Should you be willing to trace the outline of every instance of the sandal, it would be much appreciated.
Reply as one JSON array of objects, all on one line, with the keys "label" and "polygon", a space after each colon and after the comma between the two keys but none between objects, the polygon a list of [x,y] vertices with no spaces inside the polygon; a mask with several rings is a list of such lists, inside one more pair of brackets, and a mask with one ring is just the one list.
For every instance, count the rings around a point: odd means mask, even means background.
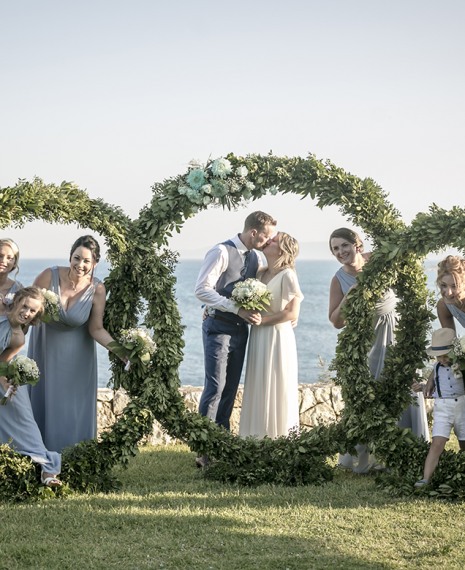
[{"label": "sandal", "polygon": [[43,476],[45,475],[43,473],[41,476],[41,481],[44,486],[53,488],[62,486],[62,482],[56,477],[52,475]]}]

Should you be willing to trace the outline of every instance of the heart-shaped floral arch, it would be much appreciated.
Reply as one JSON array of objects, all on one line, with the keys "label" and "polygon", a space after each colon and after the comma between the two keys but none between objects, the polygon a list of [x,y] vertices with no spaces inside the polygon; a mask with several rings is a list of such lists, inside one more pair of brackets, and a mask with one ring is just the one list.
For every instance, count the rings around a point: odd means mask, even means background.
[{"label": "heart-shaped floral arch", "polygon": [[[423,359],[427,330],[433,314],[428,310],[428,294],[421,263],[425,255],[448,245],[465,248],[465,211],[455,208],[448,213],[433,206],[429,214],[419,214],[407,228],[381,188],[372,179],[363,180],[313,156],[298,158],[253,155],[242,158],[231,155],[204,165],[191,164],[187,173],[154,185],[152,202],[141,211],[139,218],[133,222],[117,208],[93,199],[71,184],[46,185],[37,179],[30,183],[21,180],[15,187],[0,189],[1,228],[37,219],[55,223],[75,223],[104,235],[112,268],[105,282],[109,293],[104,325],[116,336],[121,329],[136,326],[140,314],[159,347],[147,367],[134,366],[127,375],[118,360],[112,360],[113,383],[128,390],[132,400],[111,430],[103,434],[100,441],[82,442],[63,453],[63,478],[75,490],[107,490],[115,484],[111,472],[114,464],[127,462],[134,453],[141,438],[150,431],[155,417],[171,435],[187,442],[193,451],[217,458],[207,476],[248,484],[267,482],[290,484],[322,483],[333,476],[327,458],[338,452],[351,451],[357,442],[367,442],[390,470],[381,482],[393,492],[411,492],[413,482],[420,476],[428,445],[414,438],[410,431],[397,428],[397,419],[410,400],[409,386]],[[185,220],[203,209],[216,205],[233,209],[269,193],[292,193],[312,198],[319,208],[336,204],[343,214],[372,238],[375,250],[346,306],[348,324],[340,334],[335,358],[336,380],[342,387],[345,409],[340,423],[327,427],[319,427],[274,440],[239,439],[205,418],[187,410],[179,393],[178,367],[182,359],[182,328],[174,294],[176,255],[164,249],[172,232],[180,230]],[[397,344],[388,353],[381,382],[373,382],[366,360],[372,334],[372,313],[376,300],[388,286],[395,288],[400,299]],[[2,446],[0,457],[0,497],[21,499],[39,494],[35,469],[29,460]],[[462,456],[448,452],[442,457],[429,491],[442,496],[462,498],[465,463]]]}]

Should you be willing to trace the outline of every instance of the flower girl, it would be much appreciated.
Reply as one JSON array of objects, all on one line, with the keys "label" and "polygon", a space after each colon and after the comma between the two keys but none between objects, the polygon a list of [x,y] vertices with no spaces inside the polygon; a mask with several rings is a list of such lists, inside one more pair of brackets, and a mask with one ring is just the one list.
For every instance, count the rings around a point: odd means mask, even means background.
[{"label": "flower girl", "polygon": [[6,315],[0,316],[0,370],[2,375],[0,379],[0,396],[3,400],[4,405],[0,406],[0,443],[7,444],[20,454],[27,455],[35,462],[41,465],[42,472],[41,480],[44,485],[51,487],[61,486],[61,481],[55,476],[60,472],[61,464],[61,454],[46,450],[39,430],[33,416],[27,387],[23,382],[34,382],[38,377],[34,362],[24,357],[12,360],[25,344],[25,331],[29,325],[34,325],[42,316],[44,309],[44,298],[42,293],[37,287],[27,287],[17,291]]}]

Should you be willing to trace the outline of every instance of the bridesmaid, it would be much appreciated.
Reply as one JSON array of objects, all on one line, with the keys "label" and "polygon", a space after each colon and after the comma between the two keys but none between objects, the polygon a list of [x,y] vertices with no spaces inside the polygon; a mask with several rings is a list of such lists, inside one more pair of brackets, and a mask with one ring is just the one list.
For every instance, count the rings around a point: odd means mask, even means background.
[{"label": "bridesmaid", "polygon": [[[442,328],[449,328],[456,331],[456,321],[463,327],[465,327],[465,259],[455,255],[449,255],[438,263],[437,276],[436,282],[441,297],[438,301],[436,307],[438,318]],[[419,390],[422,386],[425,397],[431,398],[434,390],[434,380],[432,371],[425,386],[418,385]]]},{"label": "bridesmaid", "polygon": [[16,243],[12,240],[8,238],[0,239],[0,315],[4,315],[6,311],[6,307],[12,302],[15,293],[22,287],[21,283],[10,277],[10,273],[16,270],[16,275],[19,270],[19,249]]},{"label": "bridesmaid", "polygon": [[60,299],[59,322],[42,323],[32,331],[27,354],[36,361],[41,373],[41,381],[30,389],[32,408],[46,446],[59,452],[65,447],[96,437],[96,406],[98,381],[96,347],[95,341],[105,347],[114,339],[102,325],[106,299],[105,285],[93,274],[100,257],[99,243],[90,234],[78,238],[71,248],[69,267],[56,266],[45,269],[34,281],[35,285],[55,292]]},{"label": "bridesmaid", "polygon": [[[33,461],[41,465],[41,480],[44,485],[52,487],[61,486],[61,481],[56,477],[61,467],[61,455],[45,448],[39,429],[33,417],[27,386],[18,386],[5,405],[0,406],[0,442],[9,445],[16,451],[21,454],[30,456]],[[40,290],[35,287],[28,287],[19,290],[15,295],[6,315],[0,316],[0,361],[9,362],[21,349],[25,343],[25,335],[23,329],[35,324],[43,313],[44,298]],[[5,377],[0,377],[0,397],[4,397],[10,385]]]},{"label": "bridesmaid", "polygon": [[[347,228],[340,228],[332,232],[329,242],[331,252],[342,265],[333,278],[330,287],[329,312],[329,319],[335,328],[342,329],[345,323],[342,312],[348,293],[357,283],[357,276],[363,269],[371,254],[364,252],[363,242],[357,233]],[[388,346],[394,344],[397,319],[396,307],[397,299],[393,291],[389,289],[383,297],[375,304],[376,318],[374,325],[374,342],[368,356],[369,368],[375,379],[379,378],[384,366],[384,361]],[[399,423],[399,427],[409,427],[417,437],[423,436],[428,442],[430,438],[427,422],[426,409],[422,395],[412,393],[412,397],[417,399],[417,405],[411,405],[403,414]],[[346,454],[339,458],[340,465],[357,473],[366,473],[376,465],[376,461],[369,454],[366,446],[360,444],[356,446],[357,456]]]},{"label": "bridesmaid", "polygon": [[465,259],[454,255],[448,255],[445,259],[439,262],[436,282],[440,292],[441,297],[437,303],[437,314],[442,327],[456,330],[455,319],[459,322],[461,326],[465,327]]}]

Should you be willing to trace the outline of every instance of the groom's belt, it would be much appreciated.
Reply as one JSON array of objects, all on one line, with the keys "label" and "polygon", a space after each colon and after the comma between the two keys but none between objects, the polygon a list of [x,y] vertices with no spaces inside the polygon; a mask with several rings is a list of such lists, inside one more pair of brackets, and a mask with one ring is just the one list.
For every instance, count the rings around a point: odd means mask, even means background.
[{"label": "groom's belt", "polygon": [[245,325],[246,323],[242,318],[238,316],[233,313],[227,312],[223,312],[215,309],[214,314],[210,315],[213,318],[218,320],[222,322],[226,322],[229,324],[233,324],[239,326]]}]

